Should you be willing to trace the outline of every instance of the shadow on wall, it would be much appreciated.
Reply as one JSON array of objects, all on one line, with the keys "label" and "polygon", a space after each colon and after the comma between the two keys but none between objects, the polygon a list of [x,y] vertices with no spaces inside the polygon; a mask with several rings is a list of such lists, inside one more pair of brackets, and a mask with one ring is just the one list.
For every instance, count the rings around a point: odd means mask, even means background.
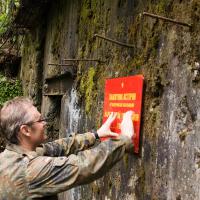
[{"label": "shadow on wall", "polygon": [[46,130],[48,134],[48,140],[51,141],[55,139],[59,138],[59,129],[60,119],[61,103],[62,95],[57,95],[53,96],[48,96],[50,104],[48,112],[45,117],[48,119],[47,127]]}]

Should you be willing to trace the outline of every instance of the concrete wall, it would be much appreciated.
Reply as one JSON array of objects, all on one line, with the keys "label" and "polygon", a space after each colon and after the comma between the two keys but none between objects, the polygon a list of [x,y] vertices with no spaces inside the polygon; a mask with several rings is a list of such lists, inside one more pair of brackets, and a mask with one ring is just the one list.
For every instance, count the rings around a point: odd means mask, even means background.
[{"label": "concrete wall", "polygon": [[[106,199],[169,200],[200,200],[200,194],[200,105],[200,38],[199,34],[200,22],[200,4],[198,0],[181,1],[151,0],[102,0],[98,1],[92,0],[60,0],[53,3],[48,10],[47,22],[45,26],[38,27],[35,31],[42,32],[45,36],[45,43],[40,41],[43,45],[38,49],[42,56],[38,61],[33,58],[37,55],[36,49],[32,49],[36,42],[25,43],[22,66],[22,77],[24,81],[24,91],[29,95],[33,89],[38,90],[34,85],[39,83],[43,86],[42,105],[42,113],[52,119],[48,127],[50,139],[67,136],[67,131],[74,131],[83,132],[99,127],[102,121],[102,113],[104,93],[104,79],[143,73],[145,79],[144,100],[142,120],[141,143],[141,151],[139,156],[127,155],[104,177],[88,185],[75,188],[60,195],[60,199]],[[192,29],[139,15],[144,11],[151,12],[192,24]],[[99,58],[105,63],[87,62],[80,62],[70,66],[49,66],[48,63],[61,63],[64,58]],[[94,38],[95,33],[117,40],[134,45],[134,48],[128,48]],[[36,78],[31,79],[29,66],[37,66],[38,62],[43,62],[42,73],[37,73],[35,68],[31,69]],[[34,36],[28,35],[27,39]],[[42,76],[42,80],[36,79]]]}]

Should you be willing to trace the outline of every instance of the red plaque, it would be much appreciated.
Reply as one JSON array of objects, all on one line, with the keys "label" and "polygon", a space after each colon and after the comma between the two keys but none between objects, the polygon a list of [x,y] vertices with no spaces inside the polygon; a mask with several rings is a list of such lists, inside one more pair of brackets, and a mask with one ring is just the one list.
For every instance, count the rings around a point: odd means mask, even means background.
[{"label": "red plaque", "polygon": [[[138,75],[134,76],[125,77],[110,79],[106,80],[105,87],[104,107],[104,111],[103,122],[107,119],[111,112],[116,112],[117,116],[115,120],[112,124],[111,129],[112,131],[120,134],[120,124],[122,120],[123,116],[123,113],[130,110],[134,111],[133,118],[135,136],[133,139],[134,148],[134,152],[137,153],[139,152],[139,140],[140,130],[141,114],[142,98],[143,86],[143,82],[144,78],[143,75]],[[105,141],[105,138],[101,139]]]}]

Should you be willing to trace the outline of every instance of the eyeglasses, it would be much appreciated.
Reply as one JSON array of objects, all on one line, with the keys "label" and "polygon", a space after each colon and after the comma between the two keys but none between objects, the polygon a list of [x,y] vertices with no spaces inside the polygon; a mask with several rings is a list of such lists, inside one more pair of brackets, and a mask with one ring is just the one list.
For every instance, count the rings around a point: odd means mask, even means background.
[{"label": "eyeglasses", "polygon": [[35,124],[36,123],[47,122],[47,118],[42,118],[36,121],[30,122],[23,124],[24,125],[30,125],[28,126]]}]

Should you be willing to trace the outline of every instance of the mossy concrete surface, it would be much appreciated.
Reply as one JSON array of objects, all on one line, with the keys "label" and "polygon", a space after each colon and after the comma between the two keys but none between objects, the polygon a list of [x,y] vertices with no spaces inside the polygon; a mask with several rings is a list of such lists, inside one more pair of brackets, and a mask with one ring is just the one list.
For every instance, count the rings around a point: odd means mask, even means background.
[{"label": "mossy concrete surface", "polygon": [[[123,160],[102,178],[90,184],[73,189],[60,195],[60,199],[104,199],[119,200],[123,199],[148,200],[180,200],[200,200],[199,190],[200,180],[199,174],[200,150],[200,88],[200,37],[199,33],[200,23],[200,0],[118,0],[114,1],[108,0],[81,0],[60,0],[52,3],[51,7],[48,11],[47,22],[45,26],[45,43],[38,34],[26,36],[26,44],[22,60],[22,73],[24,89],[27,93],[39,94],[33,89],[45,84],[45,79],[67,72],[72,74],[74,82],[73,86],[76,90],[78,98],[77,106],[81,111],[78,127],[79,132],[84,132],[99,127],[102,121],[102,114],[104,94],[105,79],[138,74],[143,74],[145,78],[142,121],[140,155],[125,155]],[[192,29],[178,25],[140,15],[144,11],[149,12],[192,24]],[[88,58],[99,59],[104,62],[63,62],[72,66],[49,66],[48,63],[62,63],[65,58]],[[94,37],[94,34],[99,34],[134,46],[134,48],[127,48]],[[52,106],[51,97],[43,96],[42,105],[44,114],[51,114],[48,109]],[[42,72],[42,81],[37,79],[36,73],[41,66]],[[54,98],[59,100],[58,106],[64,107],[61,100],[59,95]],[[64,98],[70,94],[71,85]],[[36,28],[35,33],[43,28]],[[64,119],[61,115],[58,119]],[[62,120],[58,120],[62,125]]]}]

